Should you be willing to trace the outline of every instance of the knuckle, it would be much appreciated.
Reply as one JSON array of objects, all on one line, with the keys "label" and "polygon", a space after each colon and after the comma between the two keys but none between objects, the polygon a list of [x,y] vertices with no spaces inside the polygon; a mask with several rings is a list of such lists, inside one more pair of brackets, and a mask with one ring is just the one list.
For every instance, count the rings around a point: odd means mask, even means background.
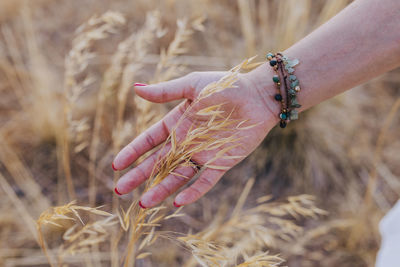
[{"label": "knuckle", "polygon": [[198,181],[198,182],[202,184],[208,189],[214,186],[214,182],[213,184],[208,178],[204,177],[200,177]]},{"label": "knuckle", "polygon": [[202,75],[202,72],[194,71],[196,72],[192,72],[187,75],[187,77],[189,80],[190,85],[194,88],[196,88],[199,83],[200,80]]},{"label": "knuckle", "polygon": [[180,171],[175,171],[177,170],[173,171],[177,174],[172,174],[171,177],[179,184],[180,184],[184,183],[190,179],[190,175],[192,175],[192,173],[184,173]]},{"label": "knuckle", "polygon": [[161,97],[162,101],[166,101],[168,97],[168,89],[164,86],[162,86],[160,90],[161,90]]},{"label": "knuckle", "polygon": [[150,134],[146,134],[145,137],[146,142],[152,147],[155,147],[156,145],[155,141],[151,135]]},{"label": "knuckle", "polygon": [[159,189],[163,191],[168,195],[172,194],[171,190],[165,185],[163,183],[159,183]]},{"label": "knuckle", "polygon": [[191,191],[191,195],[195,196],[194,197],[194,199],[197,199],[201,197],[202,196],[202,192],[194,186],[190,187]]},{"label": "knuckle", "polygon": [[127,145],[126,148],[129,154],[133,154],[135,156],[139,155],[138,154],[138,152],[134,145],[131,143]]},{"label": "knuckle", "polygon": [[140,165],[135,168],[135,169],[139,177],[141,177],[141,180],[146,179],[146,174],[143,169],[142,169]]},{"label": "knuckle", "polygon": [[174,173],[171,177],[179,184],[183,183],[186,179],[183,177],[179,175],[174,175]]},{"label": "knuckle", "polygon": [[188,74],[185,76],[185,80],[187,84],[184,91],[184,97],[193,100],[197,95],[197,93],[201,79],[202,75],[202,72],[199,72],[195,71],[197,72],[192,72]]},{"label": "knuckle", "polygon": [[163,130],[164,131],[169,134],[170,134],[171,131],[168,126],[165,120],[164,119],[161,121],[161,125]]}]

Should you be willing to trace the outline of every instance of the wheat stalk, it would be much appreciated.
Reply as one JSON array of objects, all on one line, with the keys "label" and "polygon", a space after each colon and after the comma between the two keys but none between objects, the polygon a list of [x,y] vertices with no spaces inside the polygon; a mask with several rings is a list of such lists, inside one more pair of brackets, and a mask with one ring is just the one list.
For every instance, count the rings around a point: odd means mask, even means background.
[{"label": "wheat stalk", "polygon": [[[78,82],[76,76],[86,70],[89,64],[90,60],[94,55],[91,49],[95,41],[106,38],[110,34],[115,32],[117,28],[125,23],[125,19],[120,13],[112,12],[107,12],[100,16],[94,16],[86,23],[80,26],[77,30],[77,34],[72,43],[72,48],[69,52],[65,60],[64,109],[64,128],[67,129],[64,133],[61,139],[62,159],[62,165],[64,169],[68,192],[71,199],[75,199],[75,192],[71,175],[69,137],[74,135],[76,128],[70,128],[74,126],[73,119],[73,113],[74,105],[85,90],[86,87],[93,82],[93,77],[88,74],[82,82]],[[91,183],[95,183],[92,178]],[[86,126],[84,129],[88,129]]]},{"label": "wheat stalk", "polygon": [[[260,204],[251,209],[243,210],[243,204],[249,193],[251,188],[254,183],[254,179],[249,179],[231,215],[225,220],[222,219],[221,215],[216,217],[209,227],[198,233],[179,238],[183,243],[191,247],[194,239],[196,244],[200,242],[210,242],[216,245],[220,248],[218,256],[213,261],[219,260],[222,254],[228,261],[224,264],[234,264],[236,260],[241,256],[244,260],[242,267],[249,263],[255,264],[259,258],[260,262],[256,266],[270,266],[265,264],[279,264],[283,261],[277,256],[268,256],[267,251],[260,256],[248,257],[248,255],[257,255],[258,251],[260,247],[276,248],[276,244],[281,240],[291,241],[302,233],[303,229],[286,216],[290,215],[297,220],[303,217],[315,218],[319,216],[327,213],[315,206],[313,197],[308,195],[301,195],[288,198],[288,203],[264,203],[271,198],[268,196],[259,198]],[[202,259],[210,260],[210,255],[214,254],[213,250],[208,250],[203,246],[201,250],[195,250],[194,260]],[[185,266],[188,267],[194,265],[194,261],[190,259]],[[271,257],[272,262],[264,261],[267,257]]]},{"label": "wheat stalk", "polygon": [[[58,265],[60,265],[65,255],[88,251],[89,247],[100,242],[105,241],[108,235],[107,228],[117,223],[115,219],[116,217],[109,213],[98,209],[101,207],[94,208],[76,205],[76,201],[74,201],[62,206],[52,207],[42,213],[36,221],[36,226],[38,237],[38,242],[45,254],[51,266],[55,266],[55,259],[48,251],[48,246],[45,240],[44,233],[43,231],[45,226],[52,226],[60,229],[65,230],[63,238],[67,242],[59,248],[58,257]],[[94,215],[101,216],[105,216],[106,220],[99,220],[89,224],[85,224],[80,213],[81,212],[85,212]],[[69,228],[65,229],[71,222],[73,224]],[[79,230],[76,229],[83,226],[83,228]]]}]

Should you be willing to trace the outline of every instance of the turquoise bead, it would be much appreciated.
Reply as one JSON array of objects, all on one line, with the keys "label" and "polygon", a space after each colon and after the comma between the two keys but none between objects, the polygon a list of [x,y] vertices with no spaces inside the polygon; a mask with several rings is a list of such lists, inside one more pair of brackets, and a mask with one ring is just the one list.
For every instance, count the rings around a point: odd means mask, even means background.
[{"label": "turquoise bead", "polygon": [[280,80],[278,75],[274,75],[273,78],[272,78],[275,83],[278,83]]},{"label": "turquoise bead", "polygon": [[285,113],[280,113],[279,117],[283,120],[286,120],[287,118],[287,114]]},{"label": "turquoise bead", "polygon": [[273,58],[274,56],[274,54],[270,53],[269,52],[266,56],[267,59]]}]

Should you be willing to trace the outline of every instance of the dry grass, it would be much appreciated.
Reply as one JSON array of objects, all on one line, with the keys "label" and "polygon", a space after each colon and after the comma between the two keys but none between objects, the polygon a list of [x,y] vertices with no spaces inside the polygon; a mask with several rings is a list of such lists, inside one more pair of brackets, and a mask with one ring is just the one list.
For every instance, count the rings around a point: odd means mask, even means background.
[{"label": "dry grass", "polygon": [[[175,104],[157,105],[136,97],[130,88],[133,82],[157,82],[167,80],[193,70],[229,70],[247,57],[267,51],[283,50],[341,10],[349,1],[316,1],[306,0],[268,1],[198,1],[170,0],[161,2],[140,0],[134,2],[101,0],[65,1],[22,1],[5,0],[0,3],[0,185],[0,266],[7,266],[119,266],[297,266],[373,266],[380,240],[377,225],[383,215],[400,196],[399,141],[399,84],[397,70],[314,108],[305,114],[300,121],[292,124],[283,132],[275,128],[258,149],[238,166],[203,199],[182,209],[171,210],[170,200],[153,209],[143,210],[137,206],[138,195],[160,181],[179,164],[187,161],[195,151],[220,146],[233,141],[240,143],[234,135],[222,140],[212,137],[214,130],[250,126],[220,114],[218,105],[201,111],[197,116],[204,116],[207,124],[191,129],[184,140],[176,140],[173,133],[167,141],[174,147],[159,163],[148,183],[132,194],[119,199],[112,192],[114,181],[120,177],[109,168],[112,157],[124,145],[158,119]],[[204,94],[215,92],[234,85],[237,67],[223,80],[209,86]],[[200,137],[204,142],[190,148]],[[221,168],[213,163],[209,161],[208,167]],[[329,213],[316,208],[315,202]],[[100,210],[92,207],[104,205]]]}]

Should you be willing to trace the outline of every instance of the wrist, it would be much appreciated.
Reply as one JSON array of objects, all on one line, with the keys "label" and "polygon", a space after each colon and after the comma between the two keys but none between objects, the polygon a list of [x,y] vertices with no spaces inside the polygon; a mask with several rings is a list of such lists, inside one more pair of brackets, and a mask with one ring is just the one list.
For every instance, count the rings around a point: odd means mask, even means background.
[{"label": "wrist", "polygon": [[245,75],[247,80],[249,80],[253,88],[257,93],[261,100],[265,109],[266,116],[268,123],[271,123],[271,129],[280,121],[279,116],[281,109],[280,102],[275,100],[276,90],[276,86],[272,79],[274,74],[274,70],[270,67],[268,63],[265,63],[260,66]]}]

